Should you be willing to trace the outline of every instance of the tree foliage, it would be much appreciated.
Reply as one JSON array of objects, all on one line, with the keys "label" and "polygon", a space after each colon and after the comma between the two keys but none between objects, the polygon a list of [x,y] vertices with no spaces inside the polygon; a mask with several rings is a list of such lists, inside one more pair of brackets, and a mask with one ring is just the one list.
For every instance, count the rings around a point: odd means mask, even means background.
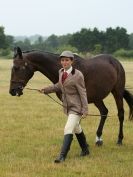
[{"label": "tree foliage", "polygon": [[[91,29],[82,28],[81,30],[72,34],[68,34],[60,36],[53,34],[48,37],[47,38],[40,35],[37,36],[36,41],[33,42],[28,37],[23,40],[17,41],[16,42],[14,37],[9,35],[5,35],[4,31],[4,27],[0,26],[0,47],[1,53],[8,53],[7,51],[12,50],[14,46],[19,46],[24,50],[38,49],[40,50],[53,52],[57,53],[61,53],[61,51],[66,50],[71,50],[76,53],[80,53],[84,54],[89,53],[95,54],[104,53],[113,53],[122,49],[125,50],[133,49],[133,33],[129,35],[126,29],[121,27],[117,27],[114,29],[110,27],[105,30],[107,31],[99,31],[97,28]],[[5,52],[2,50],[6,50]]]},{"label": "tree foliage", "polygon": [[119,49],[123,48],[126,49],[128,48],[129,38],[128,34],[127,33],[126,29],[118,27],[116,29],[108,28],[107,27],[106,34],[105,47],[105,51],[108,53],[112,53]]},{"label": "tree foliage", "polygon": [[132,49],[133,51],[133,33],[129,35],[129,47],[128,45],[129,49]]},{"label": "tree foliage", "polygon": [[126,29],[118,27],[116,29],[112,29],[111,27],[109,28],[107,28],[106,32],[100,31],[96,28],[92,29],[94,30],[88,29],[81,29],[81,31],[79,32],[74,33],[69,41],[71,45],[76,47],[80,52],[91,52],[96,49],[95,48],[97,44],[101,46],[101,50],[100,51],[104,53],[112,53],[117,50],[121,48],[123,48],[127,49],[128,47],[129,40],[129,36],[127,33]]}]

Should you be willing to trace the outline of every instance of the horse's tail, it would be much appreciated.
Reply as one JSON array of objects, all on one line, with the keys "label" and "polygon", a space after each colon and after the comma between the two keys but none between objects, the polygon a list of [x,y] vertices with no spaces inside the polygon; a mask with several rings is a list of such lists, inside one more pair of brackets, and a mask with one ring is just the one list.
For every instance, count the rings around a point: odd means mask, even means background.
[{"label": "horse's tail", "polygon": [[129,113],[129,120],[133,120],[133,96],[129,91],[125,89],[124,92],[123,96],[126,101],[128,105],[130,110]]}]

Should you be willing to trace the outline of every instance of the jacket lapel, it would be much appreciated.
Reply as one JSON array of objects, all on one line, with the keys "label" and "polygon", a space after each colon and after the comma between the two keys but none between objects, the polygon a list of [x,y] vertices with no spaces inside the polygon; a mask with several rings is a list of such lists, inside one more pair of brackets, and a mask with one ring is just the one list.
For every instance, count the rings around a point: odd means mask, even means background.
[{"label": "jacket lapel", "polygon": [[66,81],[69,81],[75,73],[75,70],[74,67],[72,71],[65,80],[63,84],[62,83],[62,79],[63,71],[65,69],[61,69],[59,76],[59,81],[61,84],[62,85],[64,85],[64,84],[68,82]]}]

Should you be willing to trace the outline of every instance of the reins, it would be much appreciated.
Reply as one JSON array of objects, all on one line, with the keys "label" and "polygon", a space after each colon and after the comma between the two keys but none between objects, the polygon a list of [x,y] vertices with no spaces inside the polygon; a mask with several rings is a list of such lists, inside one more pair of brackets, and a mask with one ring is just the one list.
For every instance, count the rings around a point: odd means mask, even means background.
[{"label": "reins", "polygon": [[[57,101],[51,96],[49,94],[45,94],[55,102],[60,105],[64,107],[62,104]],[[38,91],[39,93],[39,89],[34,89],[36,88],[32,89],[34,88],[25,88],[25,89]]]},{"label": "reins", "polygon": [[[47,96],[52,100],[58,104],[59,105],[65,108],[65,106],[64,106],[53,98],[53,97],[48,94],[44,94]],[[101,116],[105,117],[109,117],[111,116],[104,115],[90,114],[87,115],[90,116],[99,116],[97,117]],[[25,89],[29,90],[36,91],[40,92],[40,90],[35,88],[30,88],[26,87]],[[71,111],[73,111],[77,113],[79,113],[73,110]]]}]

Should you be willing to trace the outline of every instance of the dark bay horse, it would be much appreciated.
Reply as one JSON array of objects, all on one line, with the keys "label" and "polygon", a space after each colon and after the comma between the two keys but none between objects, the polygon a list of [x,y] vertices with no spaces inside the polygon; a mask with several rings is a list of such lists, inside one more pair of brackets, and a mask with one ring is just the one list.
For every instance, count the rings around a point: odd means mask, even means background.
[{"label": "dark bay horse", "polygon": [[[87,93],[88,104],[93,102],[98,109],[100,113],[101,117],[99,125],[96,134],[96,145],[102,145],[102,137],[101,139],[104,124],[107,117],[108,111],[103,101],[104,98],[111,92],[113,95],[117,106],[118,112],[119,124],[120,122],[117,144],[121,145],[123,138],[123,125],[124,117],[123,98],[125,99],[129,107],[130,112],[129,113],[129,118],[133,120],[133,95],[129,91],[125,89],[125,72],[122,66],[119,61],[112,57],[111,55],[103,54],[104,55],[99,55],[90,59],[85,59],[81,58],[77,55],[75,55],[75,60],[73,66],[78,69],[82,72],[84,76]],[[12,96],[19,95],[19,96],[23,94],[23,90],[26,85],[33,75],[35,71],[39,71],[55,84],[58,82],[58,71],[61,67],[59,60],[59,55],[51,53],[33,50],[33,51],[22,52],[18,46],[14,52],[14,56],[13,65],[11,73],[10,89],[9,91]],[[58,98],[61,98],[61,93],[57,93]]]}]

